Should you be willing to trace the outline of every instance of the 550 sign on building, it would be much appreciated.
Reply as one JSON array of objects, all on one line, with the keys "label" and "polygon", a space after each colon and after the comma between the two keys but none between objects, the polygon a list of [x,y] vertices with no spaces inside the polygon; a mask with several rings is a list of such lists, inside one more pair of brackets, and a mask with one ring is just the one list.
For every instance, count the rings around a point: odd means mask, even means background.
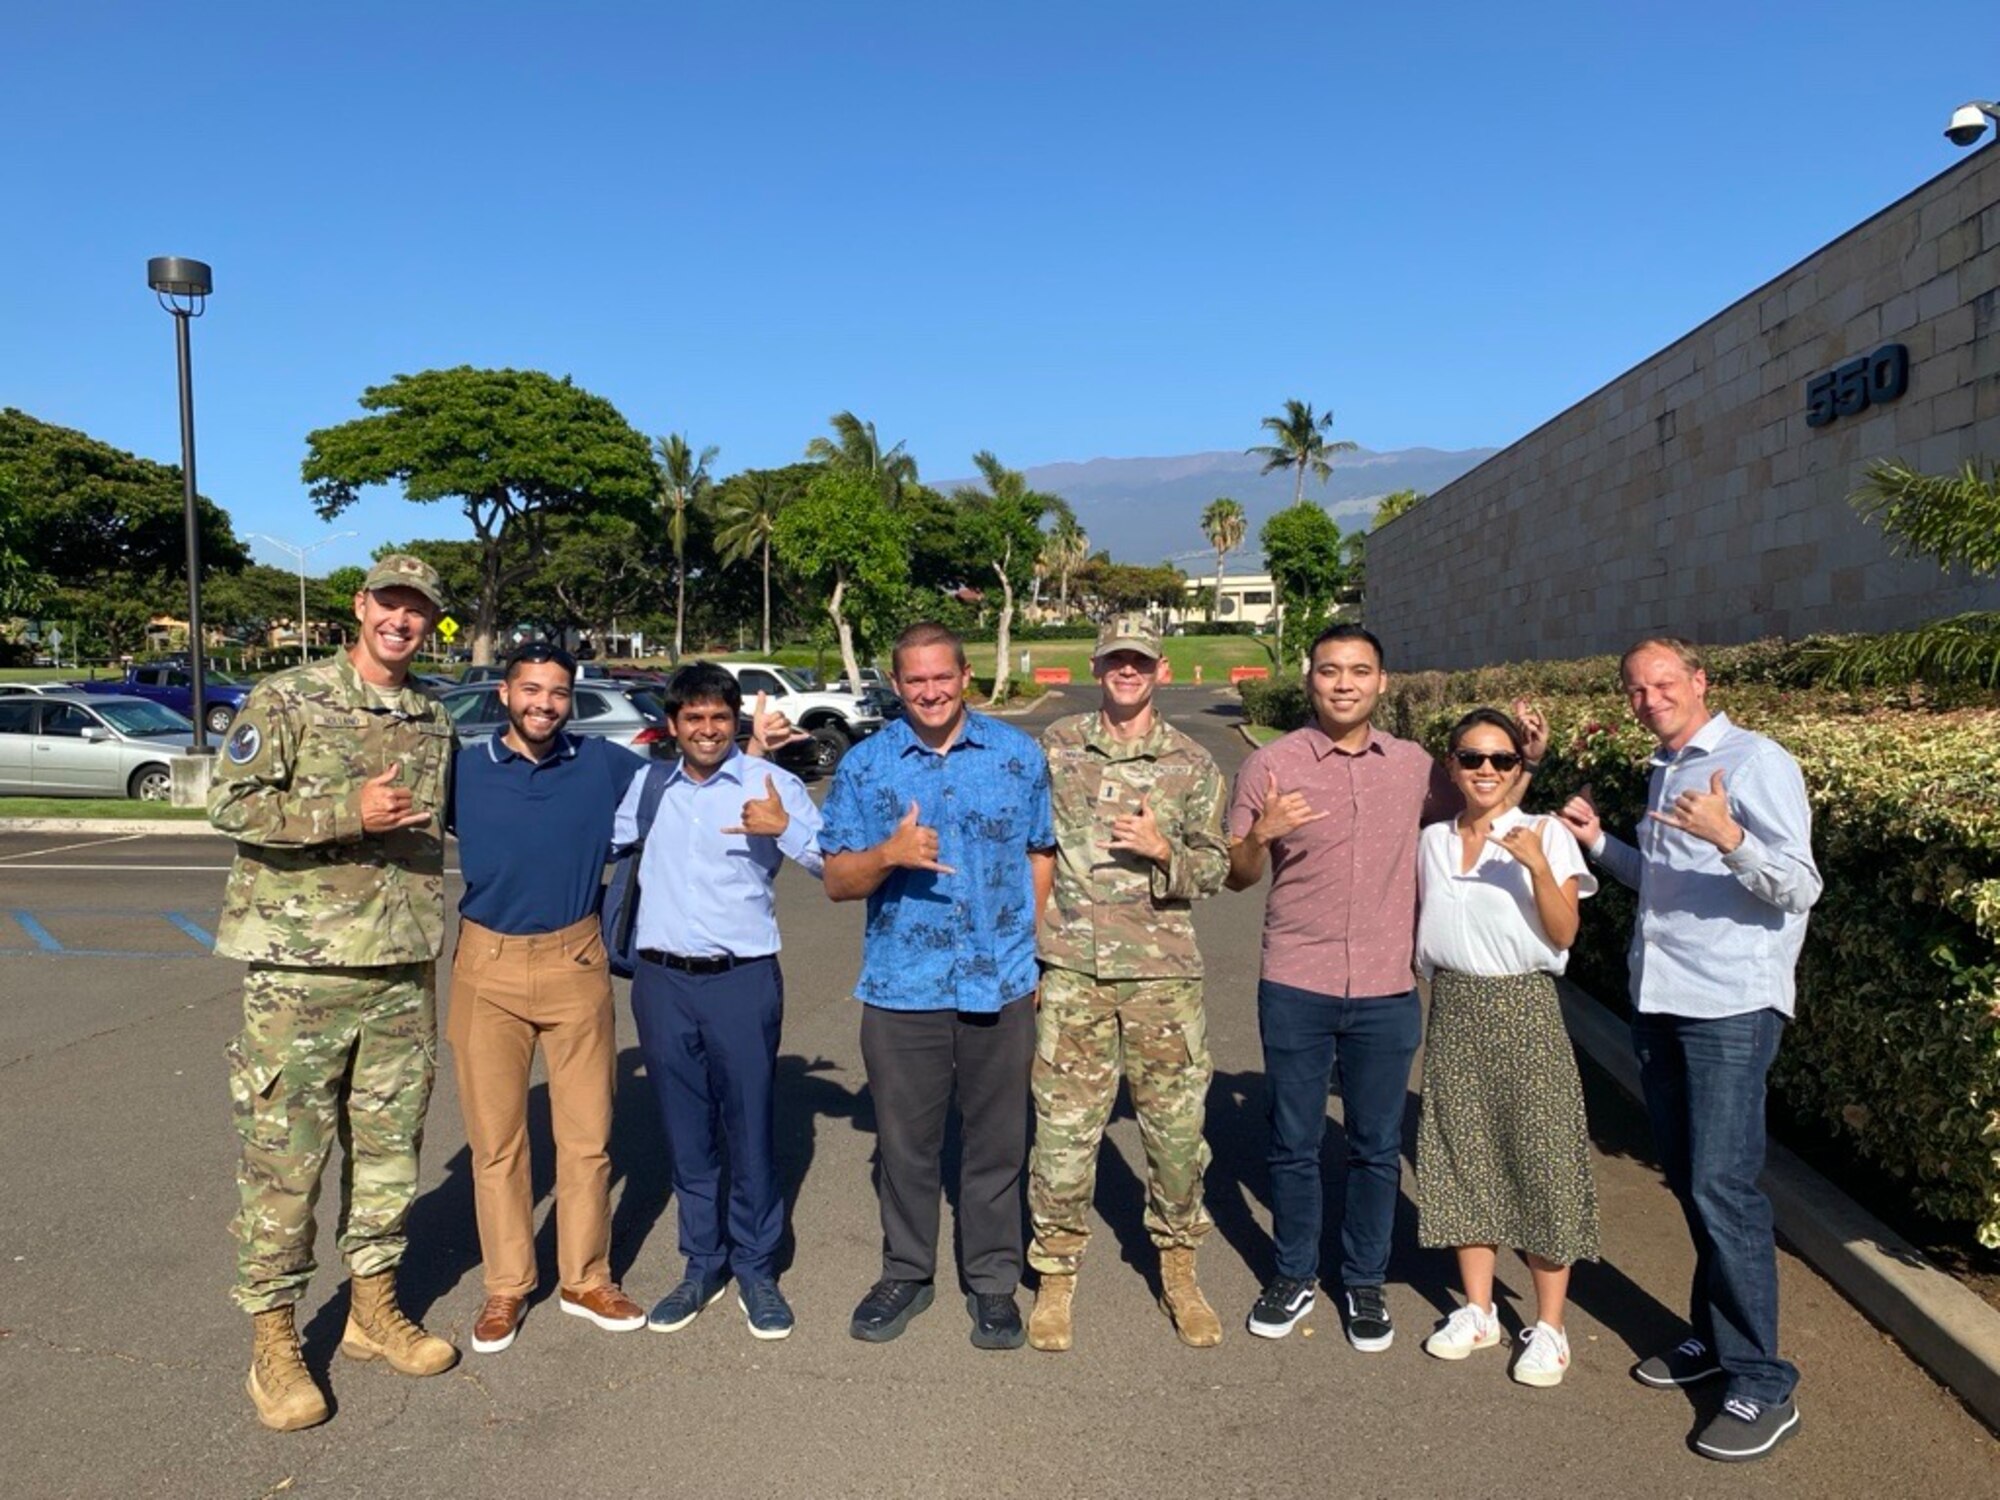
[{"label": "550 sign on building", "polygon": [[1909,381],[1909,353],[1905,344],[1887,344],[1869,354],[1845,361],[1834,369],[1806,381],[1808,427],[1824,427],[1839,418],[1857,415],[1871,406],[1889,403],[1905,394]]}]

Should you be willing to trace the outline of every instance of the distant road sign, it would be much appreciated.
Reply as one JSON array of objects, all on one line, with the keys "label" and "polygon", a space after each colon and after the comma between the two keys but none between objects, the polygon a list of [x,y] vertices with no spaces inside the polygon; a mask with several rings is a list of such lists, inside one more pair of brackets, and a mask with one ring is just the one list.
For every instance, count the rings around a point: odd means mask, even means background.
[{"label": "distant road sign", "polygon": [[455,619],[449,616],[445,616],[439,620],[436,628],[438,633],[448,644],[454,639],[460,628]]}]

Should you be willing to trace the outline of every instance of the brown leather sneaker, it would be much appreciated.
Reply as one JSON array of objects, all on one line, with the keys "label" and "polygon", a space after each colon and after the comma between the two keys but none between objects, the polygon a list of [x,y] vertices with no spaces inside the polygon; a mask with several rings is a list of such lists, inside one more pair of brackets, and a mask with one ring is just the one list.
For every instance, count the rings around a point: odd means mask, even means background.
[{"label": "brown leather sneaker", "polygon": [[645,1326],[646,1318],[645,1310],[623,1293],[615,1283],[578,1292],[563,1290],[559,1293],[559,1306],[563,1312],[588,1319],[606,1332],[634,1331]]},{"label": "brown leather sneaker", "polygon": [[526,1298],[512,1296],[488,1296],[473,1326],[471,1346],[475,1353],[489,1354],[503,1351],[511,1345],[524,1318]]}]

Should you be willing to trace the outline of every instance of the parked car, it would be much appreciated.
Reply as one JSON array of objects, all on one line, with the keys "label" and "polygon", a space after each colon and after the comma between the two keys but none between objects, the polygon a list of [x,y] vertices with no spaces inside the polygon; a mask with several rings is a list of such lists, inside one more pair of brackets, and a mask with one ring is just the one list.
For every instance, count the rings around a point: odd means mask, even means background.
[{"label": "parked car", "polygon": [[809,746],[802,742],[779,753],[779,763],[789,766],[799,762],[821,775],[830,775],[853,743],[882,729],[885,720],[881,710],[855,694],[812,688],[793,670],[774,663],[724,662],[717,663],[736,676],[747,710],[760,692],[766,694],[769,705],[784,712],[793,725],[811,737]]},{"label": "parked car", "polygon": [[171,761],[193,744],[193,721],[159,703],[141,698],[46,691],[0,697],[0,793],[48,796],[125,796],[148,801],[164,801],[171,795]]},{"label": "parked car", "polygon": [[[462,685],[466,685],[502,680],[506,671],[503,663],[467,667],[457,681]],[[591,662],[579,662],[576,675],[579,680],[611,680],[614,674],[602,664]]]},{"label": "parked car", "polygon": [[[170,663],[129,666],[122,681],[86,681],[69,685],[86,694],[138,697],[159,703],[179,714],[192,716],[192,679],[187,665]],[[204,675],[204,718],[207,730],[218,738],[226,733],[252,686],[217,672]]]},{"label": "parked car", "polygon": [[17,695],[38,695],[71,691],[70,685],[56,683],[0,682],[0,696]]},{"label": "parked car", "polygon": [[[606,680],[577,683],[567,730],[576,734],[602,736],[643,754],[670,758],[678,752],[666,719],[665,705],[657,693],[645,687]],[[456,725],[462,741],[473,742],[505,730],[508,722],[505,707],[499,700],[497,682],[487,681],[469,686],[462,685],[440,695],[440,700]]]}]

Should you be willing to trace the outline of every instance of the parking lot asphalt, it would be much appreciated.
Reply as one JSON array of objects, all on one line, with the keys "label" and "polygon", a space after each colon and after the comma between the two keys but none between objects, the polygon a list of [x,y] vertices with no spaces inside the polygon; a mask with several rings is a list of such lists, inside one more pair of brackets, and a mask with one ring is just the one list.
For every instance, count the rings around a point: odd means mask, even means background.
[{"label": "parking lot asphalt", "polygon": [[[729,1297],[680,1333],[610,1336],[539,1301],[513,1348],[423,1382],[335,1357],[346,1299],[332,1234],[340,1193],[336,1163],[320,1206],[320,1269],[302,1313],[310,1360],[330,1388],[336,1413],[324,1427],[286,1436],[261,1430],[242,1391],[249,1323],[229,1305],[234,1159],[221,1049],[238,1024],[240,966],[207,956],[229,849],[211,836],[0,835],[0,1494],[25,1497],[514,1496],[1247,1496],[2000,1494],[2000,1449],[1987,1431],[1803,1262],[1781,1255],[1786,1350],[1802,1369],[1803,1435],[1767,1463],[1738,1469],[1704,1462],[1687,1445],[1720,1393],[1657,1394],[1628,1379],[1634,1354],[1675,1338],[1692,1257],[1677,1208],[1657,1177],[1637,1107],[1599,1076],[1587,1073],[1606,1257],[1576,1271],[1570,1326],[1576,1366],[1560,1389],[1536,1392],[1509,1382],[1501,1354],[1442,1365],[1417,1346],[1453,1299],[1449,1257],[1417,1249],[1407,1178],[1389,1290],[1399,1336],[1389,1352],[1363,1356],[1345,1345],[1327,1293],[1303,1330],[1278,1343],[1249,1337],[1241,1322],[1271,1264],[1255,990],[1261,896],[1222,894],[1199,909],[1217,1073],[1209,1104],[1211,1237],[1202,1254],[1203,1282],[1229,1330],[1219,1350],[1182,1349],[1155,1303],[1138,1130],[1121,1107],[1100,1170],[1100,1224],[1079,1288],[1077,1349],[1066,1355],[976,1352],[947,1272],[936,1305],[897,1343],[869,1347],[847,1337],[847,1314],[878,1271],[879,1232],[870,1180],[873,1123],[856,1040],[860,909],[833,905],[790,866],[779,883],[787,988],[778,1133],[792,1217],[784,1283],[800,1322],[786,1343],[753,1342]],[[466,1147],[447,1053],[432,1108],[403,1284],[406,1304],[464,1347],[481,1296]],[[660,1136],[620,985],[620,1086],[614,1141],[614,1270],[642,1302],[661,1296],[681,1270]],[[1189,687],[1165,692],[1165,710],[1233,768],[1244,754],[1227,696]],[[545,1215],[553,1176],[545,1089],[535,1086],[536,1192]],[[543,1297],[554,1293],[552,1222],[543,1223]],[[1024,723],[1090,702],[1076,689]],[[1515,1298],[1529,1290],[1518,1266],[1503,1278]]]}]

